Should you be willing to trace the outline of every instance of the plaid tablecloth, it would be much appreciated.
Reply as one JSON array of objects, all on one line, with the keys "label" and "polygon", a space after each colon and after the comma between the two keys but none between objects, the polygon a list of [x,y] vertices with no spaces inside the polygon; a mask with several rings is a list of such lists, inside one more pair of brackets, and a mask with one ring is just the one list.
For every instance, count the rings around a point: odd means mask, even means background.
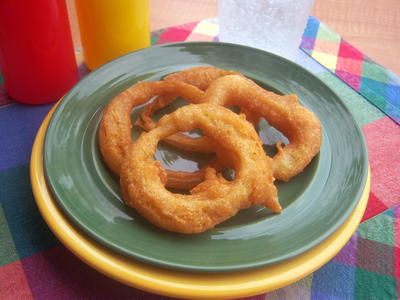
[{"label": "plaid tablecloth", "polygon": [[[248,298],[253,299],[398,299],[400,294],[400,129],[398,125],[400,118],[400,78],[374,62],[344,40],[336,33],[313,17],[310,17],[296,61],[328,84],[346,103],[364,132],[367,143],[372,177],[371,191],[367,209],[359,228],[344,249],[323,267],[309,276],[289,286],[269,293]],[[39,125],[53,104],[38,106],[27,106],[12,102],[1,86],[0,91],[0,299],[168,299],[125,286],[95,271],[83,263],[62,246],[50,231],[41,217],[33,199],[29,176],[29,159],[34,138]],[[177,41],[207,41],[216,40],[218,25],[216,20],[205,20],[154,32],[151,40],[156,44]],[[82,64],[80,70],[83,76],[88,72]]]}]

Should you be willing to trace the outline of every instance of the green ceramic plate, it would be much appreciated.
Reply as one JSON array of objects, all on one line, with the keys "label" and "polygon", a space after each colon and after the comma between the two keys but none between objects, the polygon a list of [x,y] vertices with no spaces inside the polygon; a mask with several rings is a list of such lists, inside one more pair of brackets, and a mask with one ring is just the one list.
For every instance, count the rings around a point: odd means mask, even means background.
[{"label": "green ceramic plate", "polygon": [[[129,54],[111,62],[87,76],[63,98],[52,118],[46,134],[44,165],[49,186],[59,204],[74,223],[100,242],[116,251],[146,262],[171,268],[198,271],[228,271],[253,268],[278,262],[300,254],[320,243],[336,230],[351,213],[361,195],[366,180],[368,163],[363,136],[351,114],[340,99],[322,82],[298,65],[266,52],[242,46],[220,43],[177,43],[153,47]],[[323,143],[320,153],[312,162],[305,171],[287,183],[278,183],[279,196],[284,209],[283,213],[276,215],[261,207],[255,207],[245,210],[210,231],[197,235],[185,235],[168,232],[151,225],[132,209],[124,205],[121,201],[118,179],[112,175],[103,163],[98,150],[97,133],[102,110],[112,98],[125,89],[138,81],[157,80],[170,73],[198,65],[209,65],[238,71],[253,79],[266,88],[283,93],[296,93],[302,103],[316,113],[323,125]],[[196,156],[169,148],[161,143],[156,156],[167,168],[181,170],[193,170],[210,158],[204,156]],[[267,144],[273,144],[279,134],[262,122],[259,127],[260,135]],[[140,111],[139,107],[131,114],[134,120]],[[175,107],[168,107],[159,114],[165,113]],[[134,129],[133,136],[137,135],[139,129]],[[174,106],[185,104],[183,100]],[[268,152],[272,147],[265,145]]]}]

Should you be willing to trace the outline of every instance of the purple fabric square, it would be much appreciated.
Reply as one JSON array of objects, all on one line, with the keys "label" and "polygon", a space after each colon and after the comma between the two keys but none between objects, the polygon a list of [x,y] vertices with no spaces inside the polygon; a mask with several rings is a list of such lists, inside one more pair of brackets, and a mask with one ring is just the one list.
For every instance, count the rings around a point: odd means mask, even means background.
[{"label": "purple fabric square", "polygon": [[400,205],[398,205],[394,207],[394,216],[396,219],[400,219]]},{"label": "purple fabric square", "polygon": [[357,238],[358,239],[357,235],[355,233],[350,240],[345,246],[332,260],[349,266],[355,266],[356,262]]},{"label": "purple fabric square", "polygon": [[302,41],[300,47],[301,48],[310,50],[314,49],[315,42],[315,38],[306,36],[303,36]]},{"label": "purple fabric square", "polygon": [[79,75],[81,79],[87,75],[91,72],[85,64],[86,63],[80,63],[82,64],[78,65],[78,69]]},{"label": "purple fabric square", "polygon": [[337,70],[336,69],[335,74],[345,82],[351,87],[357,91],[361,90],[360,89],[360,83],[361,81],[360,76],[352,74],[351,74],[347,72]]}]

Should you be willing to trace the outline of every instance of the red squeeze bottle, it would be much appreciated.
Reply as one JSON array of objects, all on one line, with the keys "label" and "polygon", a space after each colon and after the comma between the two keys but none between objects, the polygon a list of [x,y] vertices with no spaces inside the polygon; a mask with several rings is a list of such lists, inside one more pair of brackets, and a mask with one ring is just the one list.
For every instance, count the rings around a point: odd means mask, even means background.
[{"label": "red squeeze bottle", "polygon": [[0,68],[7,92],[16,101],[29,104],[43,104],[58,100],[63,95],[78,81],[78,75],[68,18],[65,0],[0,0]]}]

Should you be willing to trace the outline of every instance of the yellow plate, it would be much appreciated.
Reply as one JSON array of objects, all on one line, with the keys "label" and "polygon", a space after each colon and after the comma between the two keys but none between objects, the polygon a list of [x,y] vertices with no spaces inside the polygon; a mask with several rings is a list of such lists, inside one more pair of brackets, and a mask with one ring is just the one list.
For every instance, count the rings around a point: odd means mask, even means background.
[{"label": "yellow plate", "polygon": [[83,261],[102,273],[123,283],[150,292],[173,297],[186,298],[203,298],[212,299],[245,297],[260,294],[280,288],[301,279],[319,268],[331,259],[347,242],[357,228],[367,204],[370,187],[370,175],[369,173],[364,191],[358,204],[353,213],[335,233],[316,247],[296,257],[277,264],[241,272],[217,273],[198,273],[168,270],[145,264],[123,256],[101,245],[89,237],[73,225],[65,216],[52,197],[46,184],[43,171],[43,155],[42,151],[45,134],[53,109],[45,119],[39,130],[34,143],[31,159],[31,182],[34,196],[40,211],[47,224],[64,245]]}]

